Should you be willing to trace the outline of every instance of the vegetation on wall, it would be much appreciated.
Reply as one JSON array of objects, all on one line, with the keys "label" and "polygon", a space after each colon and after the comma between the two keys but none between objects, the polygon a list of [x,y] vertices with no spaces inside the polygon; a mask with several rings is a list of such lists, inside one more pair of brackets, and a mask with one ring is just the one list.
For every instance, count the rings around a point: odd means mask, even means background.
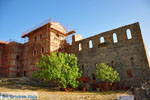
[{"label": "vegetation on wall", "polygon": [[63,88],[68,88],[66,87],[74,88],[78,87],[79,83],[77,80],[78,79],[81,77],[82,73],[81,69],[80,71],[80,67],[77,63],[77,57],[73,54],[72,54],[69,56],[66,52],[65,54],[60,52],[58,54],[54,52],[55,53],[51,53],[50,57],[49,55],[42,55],[42,57],[40,61],[40,62],[37,63],[37,67],[40,69],[38,71],[34,73],[34,77],[46,80],[47,81],[57,81],[59,86]]},{"label": "vegetation on wall", "polygon": [[96,73],[96,78],[103,82],[109,82],[114,83],[115,82],[119,82],[120,80],[118,72],[111,67],[110,67],[107,65],[103,63],[102,63],[96,67],[96,71],[95,75]]}]

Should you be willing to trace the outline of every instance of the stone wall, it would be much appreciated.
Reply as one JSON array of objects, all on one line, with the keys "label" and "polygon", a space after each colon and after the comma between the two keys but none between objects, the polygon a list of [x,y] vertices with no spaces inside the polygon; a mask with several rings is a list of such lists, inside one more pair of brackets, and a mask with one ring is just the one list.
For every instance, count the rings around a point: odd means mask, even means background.
[{"label": "stone wall", "polygon": [[[139,23],[133,23],[135,24],[128,25],[99,34],[82,40],[78,39],[74,35],[72,38],[72,45],[70,45],[69,49],[69,53],[75,53],[78,58],[78,63],[82,66],[83,72],[83,76],[88,76],[92,78],[92,73],[96,72],[95,71],[96,65],[100,64],[101,63],[105,63],[117,70],[121,79],[121,82],[128,86],[140,86],[143,80],[147,79],[149,77],[150,73],[149,65],[143,40],[140,28]],[[77,40],[79,41],[74,41]]]}]

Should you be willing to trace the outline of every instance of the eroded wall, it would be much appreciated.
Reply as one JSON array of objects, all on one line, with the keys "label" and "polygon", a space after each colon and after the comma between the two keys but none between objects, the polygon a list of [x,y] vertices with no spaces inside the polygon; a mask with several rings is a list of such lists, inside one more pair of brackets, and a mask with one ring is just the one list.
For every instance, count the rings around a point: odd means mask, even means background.
[{"label": "eroded wall", "polygon": [[[92,73],[96,72],[95,71],[96,65],[100,64],[101,63],[105,63],[117,70],[121,79],[121,82],[128,86],[139,86],[145,79],[149,78],[149,75],[150,71],[147,57],[143,40],[140,28],[139,23],[135,23],[130,25],[125,26],[112,30],[103,33],[84,39],[77,41],[73,41],[71,46],[70,47],[69,52],[71,53],[75,53],[78,58],[79,63],[82,67],[84,76],[88,76],[92,78]],[[112,37],[114,33],[117,35],[117,39],[118,41],[116,43],[116,39]],[[131,32],[131,37],[128,37],[127,32],[128,29],[129,33]],[[101,41],[101,37],[103,37],[105,41]],[[75,38],[74,35],[73,38]],[[91,43],[88,42],[91,41]],[[115,44],[114,42],[115,39]]]},{"label": "eroded wall", "polygon": [[20,75],[20,69],[21,65],[22,61],[21,63],[22,58],[21,60],[22,54],[21,56],[22,52],[22,44],[14,42],[12,42],[8,43],[9,44],[3,46],[3,49],[2,54],[3,54],[2,58],[1,71],[1,76],[4,77],[19,77]]},{"label": "eroded wall", "polygon": [[28,42],[23,45],[23,61],[22,70],[23,68],[22,76],[32,77],[33,71],[34,73],[37,69],[36,64],[36,62],[39,62],[42,54],[45,54],[50,52],[50,29],[49,31],[50,27],[49,24],[46,25],[32,32],[32,34],[28,36],[29,40]]},{"label": "eroded wall", "polygon": [[50,52],[57,52],[64,51],[65,46],[64,48],[66,41],[66,36],[60,34],[54,30],[51,29],[50,36],[50,42],[51,40],[50,45]]}]

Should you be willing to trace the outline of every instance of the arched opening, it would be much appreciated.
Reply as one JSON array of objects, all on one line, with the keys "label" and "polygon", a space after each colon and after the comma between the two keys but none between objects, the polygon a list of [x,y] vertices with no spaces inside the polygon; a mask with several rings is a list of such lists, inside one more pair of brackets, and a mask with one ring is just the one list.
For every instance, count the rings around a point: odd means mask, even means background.
[{"label": "arched opening", "polygon": [[93,48],[92,40],[90,40],[89,43],[89,48]]},{"label": "arched opening", "polygon": [[104,37],[100,37],[100,43],[104,43],[105,42]]},{"label": "arched opening", "polygon": [[113,42],[116,43],[118,42],[117,34],[115,32],[113,35]]},{"label": "arched opening", "polygon": [[131,69],[127,69],[126,72],[127,76],[129,77],[133,77],[132,70]]},{"label": "arched opening", "polygon": [[80,42],[79,44],[79,51],[83,50],[82,49],[82,46]]},{"label": "arched opening", "polygon": [[131,30],[129,29],[126,30],[127,39],[132,39],[132,37]]}]

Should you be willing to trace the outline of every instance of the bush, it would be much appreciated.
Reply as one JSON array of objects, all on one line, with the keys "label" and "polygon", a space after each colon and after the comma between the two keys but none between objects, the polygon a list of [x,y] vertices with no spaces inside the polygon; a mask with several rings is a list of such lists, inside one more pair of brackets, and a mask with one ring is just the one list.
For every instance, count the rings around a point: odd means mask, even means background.
[{"label": "bush", "polygon": [[120,80],[119,75],[117,71],[116,71],[111,67],[110,67],[107,65],[103,63],[101,64],[100,65],[96,67],[96,71],[95,75],[96,73],[96,78],[103,82],[111,82],[112,83],[121,81]]},{"label": "bush", "polygon": [[42,55],[41,61],[37,63],[37,67],[40,69],[36,72],[35,72],[33,76],[37,78],[43,79],[47,81],[50,81],[57,82],[60,87],[63,88],[68,88],[66,87],[74,88],[78,87],[79,83],[77,79],[81,77],[82,73],[81,69],[80,71],[80,67],[77,63],[77,57],[73,54],[72,54],[69,56],[66,52],[65,54],[60,52],[60,53],[56,54],[58,53],[52,53],[51,56],[47,55]]}]

